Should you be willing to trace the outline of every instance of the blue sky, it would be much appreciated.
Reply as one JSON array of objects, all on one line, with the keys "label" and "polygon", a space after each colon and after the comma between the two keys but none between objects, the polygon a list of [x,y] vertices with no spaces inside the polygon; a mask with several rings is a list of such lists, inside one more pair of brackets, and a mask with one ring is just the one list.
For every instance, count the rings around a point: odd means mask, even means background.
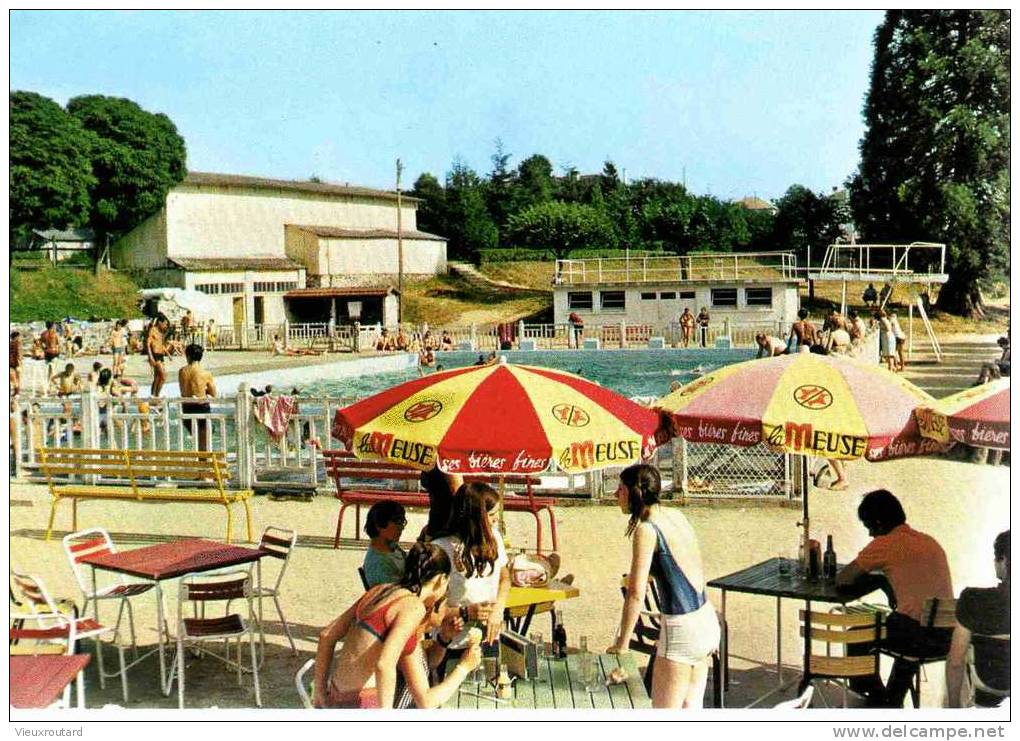
[{"label": "blue sky", "polygon": [[426,170],[442,178],[457,155],[479,172],[488,172],[495,139],[501,138],[514,164],[537,151],[556,165],[595,173],[608,157],[631,178],[685,179],[692,190],[733,199],[752,193],[773,199],[795,182],[820,191],[840,184],[856,167],[874,31],[883,16],[877,11],[821,12],[351,12],[13,11],[10,16],[10,88],[39,92],[63,103],[75,95],[96,93],[126,97],[172,118],[187,142],[190,169],[290,178],[318,177],[377,187],[393,187],[395,158],[405,161],[405,184]]}]

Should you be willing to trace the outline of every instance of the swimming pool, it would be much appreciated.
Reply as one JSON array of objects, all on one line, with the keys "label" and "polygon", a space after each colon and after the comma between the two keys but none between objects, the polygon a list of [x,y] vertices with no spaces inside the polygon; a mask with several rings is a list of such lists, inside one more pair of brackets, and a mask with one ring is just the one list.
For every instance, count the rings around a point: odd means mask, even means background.
[{"label": "swimming pool", "polygon": [[[668,393],[673,380],[685,384],[702,374],[723,366],[754,358],[754,349],[702,349],[689,349],[598,351],[567,350],[525,351],[504,351],[510,363],[540,366],[577,373],[630,397],[641,396],[659,397]],[[362,398],[404,381],[419,377],[418,369],[402,370],[333,380],[322,379],[298,385],[303,393],[310,396],[334,396]],[[474,365],[478,359],[478,353],[455,351],[437,353],[437,363],[447,369]]]}]

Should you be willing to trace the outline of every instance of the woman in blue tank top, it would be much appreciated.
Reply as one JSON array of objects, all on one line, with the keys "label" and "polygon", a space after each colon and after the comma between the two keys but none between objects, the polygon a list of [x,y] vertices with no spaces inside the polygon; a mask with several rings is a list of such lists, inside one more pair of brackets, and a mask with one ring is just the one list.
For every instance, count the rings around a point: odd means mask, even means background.
[{"label": "woman in blue tank top", "polygon": [[655,579],[660,603],[660,635],[657,643],[652,684],[652,706],[659,708],[702,708],[707,678],[709,657],[719,646],[720,632],[717,616],[705,593],[705,582],[699,546],[693,529],[683,514],[676,510],[664,511],[659,503],[661,484],[659,472],[651,465],[639,464],[623,470],[616,494],[621,510],[630,517],[627,534],[632,540],[632,558],[627,583],[627,592],[616,643],[607,650],[612,654],[626,651],[640,612],[650,577]]}]

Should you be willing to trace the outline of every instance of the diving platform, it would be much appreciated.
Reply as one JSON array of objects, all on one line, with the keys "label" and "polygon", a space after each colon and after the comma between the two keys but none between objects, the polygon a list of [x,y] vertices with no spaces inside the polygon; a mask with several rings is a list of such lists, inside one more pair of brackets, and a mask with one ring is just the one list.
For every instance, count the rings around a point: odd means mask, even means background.
[{"label": "diving platform", "polygon": [[872,283],[945,284],[949,277],[945,270],[945,245],[940,243],[918,242],[903,244],[867,244],[850,242],[828,245],[820,266],[811,265],[810,260],[806,272],[807,279],[813,281],[864,282]]}]

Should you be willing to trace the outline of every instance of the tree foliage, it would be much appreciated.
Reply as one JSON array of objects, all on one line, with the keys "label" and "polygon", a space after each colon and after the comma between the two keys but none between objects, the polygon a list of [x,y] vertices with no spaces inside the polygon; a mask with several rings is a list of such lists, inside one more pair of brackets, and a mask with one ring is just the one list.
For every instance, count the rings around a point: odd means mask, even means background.
[{"label": "tree foliage", "polygon": [[87,221],[90,207],[89,191],[95,183],[90,162],[93,141],[88,132],[55,101],[32,92],[12,91],[10,95],[9,143],[10,245],[23,244],[29,239],[32,229],[62,228],[83,226]]},{"label": "tree foliage", "polygon": [[559,258],[566,257],[571,250],[583,248],[616,248],[616,236],[611,222],[604,212],[587,205],[552,201],[534,205],[511,217],[508,230],[515,243],[532,248],[549,248]]},{"label": "tree foliage", "polygon": [[851,201],[856,222],[868,241],[942,241],[948,245],[950,279],[939,294],[939,308],[970,315],[981,315],[981,282],[1000,274],[1008,260],[1009,195],[1010,11],[939,10],[935,11],[889,11],[877,32],[870,86],[865,106],[866,132],[861,144],[860,170],[851,181]]},{"label": "tree foliage", "polygon": [[68,113],[80,122],[82,127],[92,133],[94,142],[91,150],[92,170],[95,180],[91,193],[90,223],[98,235],[125,233],[164,205],[167,193],[186,176],[186,151],[184,141],[167,115],[147,112],[131,100],[95,95],[72,98],[67,105]]}]

